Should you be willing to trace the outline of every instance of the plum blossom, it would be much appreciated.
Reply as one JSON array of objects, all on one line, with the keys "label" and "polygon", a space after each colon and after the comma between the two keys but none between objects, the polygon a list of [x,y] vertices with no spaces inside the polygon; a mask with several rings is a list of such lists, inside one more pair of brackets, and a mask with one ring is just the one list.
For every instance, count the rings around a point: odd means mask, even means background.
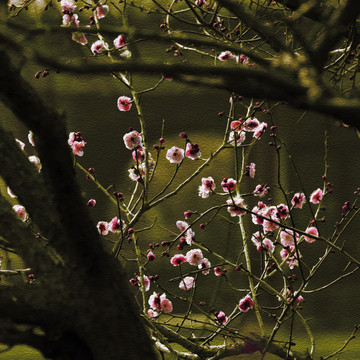
[{"label": "plum blossom", "polygon": [[160,306],[161,310],[165,313],[169,313],[172,312],[173,308],[172,302],[171,301],[167,299],[165,294],[164,294],[160,296]]},{"label": "plum blossom", "polygon": [[291,201],[291,202],[294,207],[295,208],[299,208],[301,209],[303,205],[306,201],[305,194],[303,193],[295,193]]},{"label": "plum blossom", "polygon": [[121,34],[115,39],[114,39],[113,43],[116,49],[121,49],[119,48],[125,49],[126,47],[125,48],[126,40],[125,35]]},{"label": "plum blossom", "polygon": [[62,25],[65,27],[69,27],[72,22],[77,26],[79,26],[79,22],[80,23],[78,19],[78,15],[76,14],[68,15],[70,14],[64,14],[63,17]]},{"label": "plum blossom", "polygon": [[243,202],[245,200],[238,195],[237,195],[232,198],[231,198],[226,201],[228,205],[232,205],[227,208],[227,209],[230,214],[232,217],[239,216],[246,214],[246,211],[238,207],[246,208],[246,207]]},{"label": "plum blossom", "polygon": [[109,6],[105,5],[100,5],[96,7],[96,10],[97,18],[100,19],[104,18],[109,12]]},{"label": "plum blossom", "polygon": [[323,191],[319,188],[314,191],[313,192],[310,197],[310,202],[314,204],[318,204],[322,199],[323,195]]},{"label": "plum blossom", "polygon": [[257,139],[260,139],[261,135],[266,131],[268,125],[266,124],[268,123],[263,122],[261,123],[260,123],[258,127],[254,130],[253,137]]},{"label": "plum blossom", "polygon": [[210,271],[211,264],[209,260],[207,258],[203,258],[202,262],[198,265],[198,269],[205,269],[202,272],[203,275],[208,275]]},{"label": "plum blossom", "polygon": [[229,51],[224,51],[223,53],[222,51],[218,57],[218,60],[223,61],[231,60],[235,58],[235,56]]},{"label": "plum blossom", "polygon": [[74,5],[74,1],[70,0],[62,0],[60,4],[62,8],[63,19],[62,24],[64,26],[70,26],[71,22],[72,22],[77,26],[79,26],[78,14],[74,14],[75,8],[76,10],[76,5]]},{"label": "plum blossom", "polygon": [[[133,160],[136,162],[140,162],[144,161],[145,157],[145,151],[140,145],[137,149],[136,147],[135,149],[132,153]],[[148,153],[149,158],[152,156],[150,155],[152,154]]]},{"label": "plum blossom", "polygon": [[228,318],[223,311],[220,311],[220,312],[216,314],[216,320],[215,318],[216,323],[220,324],[218,325],[226,324],[228,320]]},{"label": "plum blossom", "polygon": [[80,132],[70,132],[69,134],[68,143],[71,147],[74,155],[81,156],[79,157],[83,156],[84,152],[84,150],[83,150],[86,144],[86,142],[84,141]]},{"label": "plum blossom", "polygon": [[151,251],[148,251],[147,255],[147,259],[150,261],[154,261],[156,257],[154,253],[150,250]]},{"label": "plum blossom", "polygon": [[123,140],[125,145],[127,149],[132,150],[139,147],[140,146],[142,146],[142,138],[140,133],[134,130],[128,133],[127,133],[123,136]]},{"label": "plum blossom", "polygon": [[185,156],[191,159],[191,160],[195,160],[197,158],[201,157],[201,153],[199,149],[199,145],[197,144],[193,144],[189,142],[186,144],[185,155]]},{"label": "plum blossom", "polygon": [[261,197],[268,193],[268,189],[266,185],[260,185],[260,184],[256,186],[254,191],[254,195],[257,196]]},{"label": "plum blossom", "polygon": [[97,227],[99,234],[106,236],[108,234],[109,230],[109,223],[104,221],[100,221],[97,223]]},{"label": "plum blossom", "polygon": [[213,270],[214,270],[214,274],[215,276],[219,276],[223,274],[221,273],[223,273],[221,268],[219,266],[215,266]]},{"label": "plum blossom", "polygon": [[[145,289],[145,291],[148,291],[150,288],[150,282],[149,278],[145,275],[143,275],[143,282]],[[139,285],[141,290],[141,279],[139,275],[136,276],[137,282]]]},{"label": "plum blossom", "polygon": [[91,50],[93,54],[99,54],[104,52],[104,50],[108,50],[108,45],[102,40],[96,40],[91,46]]},{"label": "plum blossom", "polygon": [[[305,231],[306,233],[317,236],[319,235],[318,231],[316,227],[308,227]],[[315,242],[315,239],[307,236],[304,236],[305,241],[309,243],[311,243]]]},{"label": "plum blossom", "polygon": [[233,131],[229,133],[229,143],[234,146],[235,144],[235,136],[236,138],[236,142],[237,146],[243,144],[241,143],[245,140],[246,134],[245,136],[245,132],[241,131],[243,132],[238,133],[234,131]]},{"label": "plum blossom", "polygon": [[[185,232],[184,234],[185,236],[185,240],[188,245],[191,245],[193,241],[193,237],[195,236],[195,232],[193,232],[191,228],[188,228],[189,226],[186,222],[182,221],[178,221],[177,220],[176,225],[181,232]],[[188,230],[185,231],[185,230],[186,229]]]},{"label": "plum blossom", "polygon": [[[268,208],[263,202],[259,201],[257,205],[252,210],[253,213],[262,215],[263,217],[266,212]],[[256,225],[262,225],[264,220],[264,219],[253,214],[252,215],[252,222]]]},{"label": "plum blossom", "polygon": [[29,217],[24,206],[20,205],[14,205],[12,208],[17,214],[24,223],[28,218]]},{"label": "plum blossom", "polygon": [[184,156],[184,149],[181,149],[175,146],[172,147],[172,148],[167,151],[166,158],[171,162],[169,163],[174,163],[178,164],[179,163],[183,160]]},{"label": "plum blossom", "polygon": [[180,266],[182,264],[187,262],[187,257],[181,254],[176,254],[170,259],[170,263],[174,266]]},{"label": "plum blossom", "polygon": [[201,250],[199,249],[194,249],[192,250],[191,250],[186,253],[186,257],[189,264],[196,266],[200,265],[203,260],[203,255]]},{"label": "plum blossom", "polygon": [[181,281],[179,285],[179,288],[183,290],[189,290],[194,287],[195,287],[195,281],[193,277],[189,276],[188,276],[181,280]]},{"label": "plum blossom", "polygon": [[206,5],[206,1],[204,0],[196,0],[195,3],[196,6],[200,7],[204,5]]},{"label": "plum blossom", "polygon": [[221,185],[223,189],[224,192],[229,193],[231,191],[236,189],[236,180],[235,180],[232,178],[224,178],[221,183]]},{"label": "plum blossom", "polygon": [[289,230],[284,230],[280,232],[280,241],[281,243],[284,247],[291,246],[289,247],[294,246],[295,242],[295,239],[297,242],[299,238],[299,234],[297,233],[287,231]]},{"label": "plum blossom", "polygon": [[120,96],[117,100],[117,106],[120,111],[128,111],[130,110],[132,106],[132,102],[131,98],[130,98],[126,96]]},{"label": "plum blossom", "polygon": [[82,45],[86,45],[88,42],[87,38],[86,38],[84,33],[83,33],[76,32],[72,34],[72,40]]},{"label": "plum blossom", "polygon": [[252,298],[248,295],[245,296],[245,297],[241,299],[238,306],[241,312],[246,312],[250,309],[254,307],[254,302]]},{"label": "plum blossom", "polygon": [[[142,177],[143,179],[145,176],[146,167],[145,169],[145,164],[144,162],[137,166],[138,167],[133,166],[128,170],[129,172],[129,177],[134,181],[140,181]],[[149,158],[148,165],[148,170],[149,176],[152,174],[155,167],[155,161],[151,158]]]},{"label": "plum blossom", "polygon": [[150,318],[153,319],[159,316],[159,313],[154,310],[150,308],[151,309],[148,309],[147,313]]},{"label": "plum blossom", "polygon": [[237,132],[241,132],[244,128],[244,124],[245,120],[241,118],[239,120],[235,120],[230,123],[230,128],[233,130]]},{"label": "plum blossom", "polygon": [[166,313],[171,312],[173,309],[172,302],[166,298],[166,294],[165,293],[160,296],[161,295],[154,292],[153,293],[149,298],[148,303],[150,307],[154,310],[161,310],[165,312]]},{"label": "plum blossom", "polygon": [[286,261],[290,269],[292,269],[296,266],[298,265],[298,261],[297,256],[295,252],[295,246],[289,246],[285,248],[284,248],[280,251],[280,255],[282,259]]},{"label": "plum blossom", "polygon": [[109,231],[112,232],[117,233],[121,232],[121,224],[123,228],[125,226],[124,222],[119,219],[115,216],[109,223]]},{"label": "plum blossom", "polygon": [[261,252],[259,251],[265,250],[268,252],[269,252],[273,253],[274,249],[274,245],[272,241],[270,239],[262,237],[259,232],[255,232],[257,233],[254,233],[251,239],[257,248],[257,251]]},{"label": "plum blossom", "polygon": [[255,163],[251,163],[245,167],[245,176],[247,176],[251,178],[254,178],[255,177],[256,165]]},{"label": "plum blossom", "polygon": [[211,191],[212,192],[215,188],[215,183],[213,178],[211,177],[207,177],[209,178],[202,178],[202,184],[203,185],[199,186],[199,196],[201,196],[203,198],[208,198]]},{"label": "plum blossom", "polygon": [[260,124],[259,120],[256,118],[249,118],[245,121],[244,126],[245,124],[245,130],[251,132],[255,131],[259,126]]},{"label": "plum blossom", "polygon": [[287,206],[285,204],[281,204],[277,206],[277,214],[276,214],[278,218],[283,220],[287,218],[289,214],[289,210]]}]

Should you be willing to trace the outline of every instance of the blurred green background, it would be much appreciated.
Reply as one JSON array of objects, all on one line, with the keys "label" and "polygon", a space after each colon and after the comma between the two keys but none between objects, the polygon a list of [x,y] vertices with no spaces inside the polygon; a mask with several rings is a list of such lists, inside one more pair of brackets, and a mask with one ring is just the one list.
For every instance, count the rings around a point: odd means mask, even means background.
[{"label": "blurred green background", "polygon": [[[128,177],[128,170],[132,163],[130,151],[125,148],[122,138],[130,127],[140,130],[135,111],[119,112],[116,106],[116,99],[122,95],[130,96],[128,90],[117,80],[107,74],[82,76],[49,70],[50,75],[36,80],[33,74],[46,69],[30,57],[23,65],[22,74],[49,105],[65,112],[69,131],[80,131],[87,143],[84,157],[78,160],[85,168],[94,167],[98,180],[106,187],[112,185],[128,200],[134,184]],[[308,194],[323,184],[321,177],[324,172],[324,140],[326,131],[328,138],[328,180],[333,184],[334,192],[326,197],[321,216],[326,216],[327,222],[320,225],[321,235],[327,237],[332,234],[335,222],[339,220],[343,203],[354,198],[353,193],[360,185],[360,142],[356,133],[338,122],[314,113],[304,114],[284,104],[275,108],[272,112],[278,135],[284,140],[300,175],[303,186]],[[164,81],[158,89],[143,96],[141,101],[146,122],[150,145],[158,143],[163,120],[165,121],[164,135],[166,149],[174,145],[183,146],[183,142],[177,135],[184,130],[192,141],[199,144],[203,157],[208,157],[221,143],[226,122],[225,117],[219,117],[218,112],[228,112],[230,93],[214,88],[205,88]],[[321,349],[332,351],[339,347],[352,330],[354,323],[360,322],[358,273],[323,291],[306,295],[302,315],[307,318]],[[231,150],[224,152],[190,184],[174,197],[147,213],[139,224],[139,228],[151,225],[156,217],[157,221],[152,231],[139,236],[144,251],[150,243],[170,240],[177,231],[175,222],[182,219],[185,210],[202,211],[218,202],[218,198],[200,199],[197,190],[202,177],[213,176],[219,189],[222,177],[234,177],[234,156]],[[247,162],[256,162],[256,179],[245,179],[242,191],[251,192],[257,184],[268,184],[271,188],[272,205],[284,202],[281,193],[275,189],[277,169],[276,153],[269,145],[269,129],[251,152]],[[209,224],[204,230],[194,227],[197,239],[214,250],[235,261],[241,248],[241,238],[237,227],[223,219]],[[199,280],[195,301],[207,300],[209,307],[229,313],[244,294],[230,289],[223,277],[215,278],[212,274]],[[89,55],[89,50],[71,41],[70,36],[60,32],[47,36],[29,39],[34,47],[55,56],[71,59]],[[89,210],[95,224],[99,219],[108,221],[117,214],[117,209],[79,172],[79,181],[83,190],[84,201],[95,197],[97,205]],[[177,60],[165,51],[169,45],[151,42],[139,42],[132,47],[133,56],[155,58],[166,61],[200,60],[200,56],[186,55]],[[311,289],[321,286],[341,275],[347,263],[340,255],[332,254],[314,278]],[[40,5],[34,11],[23,12],[13,21],[29,22],[29,26],[61,23],[61,12],[53,7],[45,13]],[[167,281],[178,274],[167,259],[160,256],[162,248],[154,250],[158,259],[148,267],[151,274],[160,273],[160,284],[176,292],[177,283]],[[281,181],[286,190],[294,193],[302,189],[284,147],[282,151]],[[345,249],[355,257],[360,255],[360,222],[356,218],[344,233]],[[27,130],[22,126],[4,106],[0,104],[0,121],[21,140],[27,142]],[[144,15],[129,9],[129,24],[156,30],[163,19],[157,14]],[[154,194],[165,185],[175,165],[169,165],[164,150],[152,189]],[[323,244],[316,244],[302,246],[302,253],[309,267],[322,255]],[[137,90],[148,89],[160,79],[160,73],[152,76],[134,75],[133,80]],[[0,359],[42,359],[31,351],[27,356],[22,347],[0,355]],[[247,281],[244,275],[230,270],[228,277],[236,288],[246,287]],[[341,359],[357,359],[360,354],[360,343],[355,339]],[[198,162],[187,160],[182,167],[177,184],[198,166]],[[302,229],[306,229],[310,211],[304,210],[295,214],[296,223]],[[304,329],[295,321],[295,338],[304,349],[307,345]],[[244,326],[244,332],[254,331],[254,314],[249,314],[247,319],[238,321],[235,325]],[[120,18],[111,13],[106,20],[108,24],[119,25]],[[137,270],[129,262],[126,266],[130,279]],[[258,120],[270,122],[269,115],[257,113]],[[185,311],[185,304],[175,303],[175,312]],[[255,231],[249,218],[245,224],[249,232]],[[256,199],[247,201],[249,209],[256,204]],[[131,254],[131,245],[124,244],[126,253]],[[34,150],[29,144],[25,146],[30,156]],[[256,250],[252,249],[254,260],[259,258]],[[16,40],[22,40],[22,35],[16,35]],[[214,266],[217,261],[208,256]],[[245,115],[244,111],[237,111],[238,115]]]}]

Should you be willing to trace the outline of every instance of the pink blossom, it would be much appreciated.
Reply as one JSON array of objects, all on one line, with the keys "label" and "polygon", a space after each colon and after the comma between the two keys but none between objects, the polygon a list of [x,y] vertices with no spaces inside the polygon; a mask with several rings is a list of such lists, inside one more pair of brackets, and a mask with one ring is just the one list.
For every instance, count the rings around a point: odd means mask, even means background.
[{"label": "pink blossom", "polygon": [[260,123],[258,127],[254,130],[253,137],[257,139],[259,139],[261,136],[266,130],[268,125],[266,124],[268,123],[263,122],[261,123]]},{"label": "pink blossom", "polygon": [[248,295],[245,296],[245,297],[241,299],[238,306],[241,312],[246,312],[250,309],[254,307],[254,302],[250,296]]},{"label": "pink blossom", "polygon": [[[137,166],[133,166],[128,170],[129,172],[129,177],[134,181],[140,181],[141,178],[144,178],[145,174],[145,163],[143,162]],[[148,172],[150,177],[155,167],[155,161],[151,158],[149,158],[148,165]]]},{"label": "pink blossom", "polygon": [[160,297],[160,307],[163,312],[168,313],[172,312],[173,308],[172,302],[171,301],[167,299],[165,294],[162,294]]},{"label": "pink blossom", "polygon": [[[144,149],[140,146],[137,148],[135,148],[135,149],[132,153],[133,160],[136,162],[140,162],[144,161],[145,157],[145,153]],[[151,156],[150,154],[149,152],[149,156]]]},{"label": "pink blossom", "polygon": [[235,180],[232,178],[226,179],[228,178],[224,178],[222,182],[221,181],[221,185],[222,187],[224,192],[229,193],[231,191],[236,189],[236,180]]},{"label": "pink blossom", "polygon": [[318,204],[322,199],[323,195],[323,191],[319,188],[317,190],[313,191],[313,192],[310,197],[310,202],[314,204]]},{"label": "pink blossom", "polygon": [[187,258],[183,255],[181,254],[177,254],[175,255],[170,259],[170,263],[174,266],[179,266],[184,263],[187,262]]},{"label": "pink blossom", "polygon": [[12,208],[17,214],[24,223],[28,218],[29,217],[24,206],[20,205],[14,205]]},{"label": "pink blossom", "polygon": [[153,319],[159,316],[158,312],[156,312],[156,311],[152,309],[148,309],[147,313],[150,318]]},{"label": "pink blossom", "polygon": [[167,151],[166,157],[170,162],[171,163],[179,163],[183,160],[184,156],[184,150],[179,148],[175,146],[172,147],[172,148]]},{"label": "pink blossom", "polygon": [[217,315],[216,313],[216,317],[215,321],[220,325],[223,324],[226,324],[228,320],[228,316],[227,318],[225,314],[223,311],[220,311]]},{"label": "pink blossom", "polygon": [[260,123],[257,118],[250,119],[252,118],[248,118],[245,122],[245,130],[248,131],[252,132],[256,130],[259,127]]},{"label": "pink blossom", "polygon": [[[150,288],[150,282],[149,278],[145,275],[143,275],[143,282],[145,289],[145,291],[148,291]],[[141,281],[140,281],[141,279],[139,275],[137,275],[136,278],[138,283],[140,287],[141,290]]]},{"label": "pink blossom", "polygon": [[245,175],[251,178],[254,178],[255,176],[255,171],[256,165],[255,163],[251,163],[245,167]]},{"label": "pink blossom", "polygon": [[239,120],[232,121],[230,124],[230,128],[235,131],[238,132],[242,131],[244,128],[244,119],[240,118]]},{"label": "pink blossom", "polygon": [[97,228],[99,233],[104,236],[108,234],[109,230],[109,223],[104,221],[99,221],[97,224]]},{"label": "pink blossom", "polygon": [[153,292],[153,293],[149,298],[148,303],[151,308],[155,310],[160,310],[160,304],[161,300],[160,299],[160,295],[155,292]]},{"label": "pink blossom", "polygon": [[125,46],[126,42],[125,35],[121,34],[113,41],[113,42],[116,49],[123,48],[123,49],[127,48]]},{"label": "pink blossom", "polygon": [[117,101],[117,106],[120,111],[128,111],[130,110],[132,106],[132,102],[131,98],[130,98],[126,96],[120,96]]},{"label": "pink blossom", "polygon": [[266,185],[260,185],[260,184],[256,186],[254,191],[254,195],[257,196],[261,197],[268,193],[268,189]]},{"label": "pink blossom", "polygon": [[100,5],[96,7],[97,18],[99,19],[103,18],[108,14],[109,10],[109,6],[105,5]]},{"label": "pink blossom", "polygon": [[207,258],[203,258],[202,262],[198,265],[198,269],[204,269],[204,271],[202,271],[203,276],[204,275],[208,275],[210,271],[211,264],[209,260]]},{"label": "pink blossom", "polygon": [[243,65],[247,63],[248,61],[248,57],[244,55],[239,55],[241,56],[236,56],[236,62],[241,64]]},{"label": "pink blossom", "polygon": [[223,53],[222,51],[218,57],[219,60],[221,61],[225,61],[234,59],[236,57],[229,51],[224,51]]},{"label": "pink blossom", "polygon": [[83,33],[76,32],[72,34],[72,40],[82,45],[86,45],[88,42],[87,38],[86,38],[84,33]]},{"label": "pink blossom", "polygon": [[299,264],[298,263],[297,257],[295,251],[295,247],[293,246],[289,246],[287,248],[283,248],[280,252],[280,255],[283,260],[287,260],[286,261],[290,269],[292,269]]},{"label": "pink blossom", "polygon": [[[265,214],[268,208],[263,202],[259,201],[257,205],[252,210],[253,213],[259,214],[263,216],[266,216],[263,214]],[[252,221],[255,225],[259,225],[263,224],[264,219],[253,214],[252,215]]]},{"label": "pink blossom", "polygon": [[147,255],[147,259],[150,261],[154,261],[156,257],[154,253],[152,251],[148,251]]},{"label": "pink blossom", "polygon": [[215,185],[214,180],[212,177],[207,177],[209,178],[202,178],[202,184],[203,185],[199,186],[199,196],[201,196],[203,198],[208,198],[210,193],[211,192],[215,189]]},{"label": "pink blossom", "polygon": [[[316,227],[308,227],[305,231],[306,233],[317,236],[319,235],[318,231]],[[309,243],[311,243],[315,242],[315,239],[307,236],[304,236],[305,241]]]},{"label": "pink blossom", "polygon": [[295,209],[296,208],[302,208],[303,204],[305,204],[306,200],[304,193],[295,193],[291,201],[291,202]]},{"label": "pink blossom", "polygon": [[86,142],[84,141],[80,132],[70,132],[69,134],[68,143],[71,147],[74,155],[83,156],[84,152],[84,147],[86,144]]},{"label": "pink blossom", "polygon": [[227,208],[227,209],[230,214],[232,217],[239,216],[246,214],[246,210],[240,208],[246,208],[246,207],[243,202],[245,200],[238,195],[237,195],[232,198],[231,198],[226,201],[228,205],[233,205]]},{"label": "pink blossom", "polygon": [[276,214],[278,218],[283,220],[287,218],[289,214],[289,210],[287,206],[285,204],[281,204],[277,206],[277,214]]},{"label": "pink blossom", "polygon": [[289,247],[294,246],[295,242],[295,238],[297,242],[300,234],[297,233],[296,232],[294,237],[294,231],[284,230],[280,232],[280,241],[281,243],[284,247],[291,246]]},{"label": "pink blossom", "polygon": [[194,160],[197,158],[201,157],[201,151],[200,153],[198,144],[193,144],[189,142],[186,144],[185,155],[185,156],[193,160]]},{"label": "pink blossom", "polygon": [[206,1],[204,0],[196,0],[195,3],[196,6],[200,7],[204,5],[206,5]]},{"label": "pink blossom", "polygon": [[186,257],[189,264],[196,266],[198,266],[203,260],[203,255],[201,250],[199,249],[194,249],[192,250],[191,250],[186,253]]},{"label": "pink blossom", "polygon": [[[269,232],[273,231],[279,227],[280,226],[276,223],[278,220],[277,213],[278,213],[277,209],[274,205],[269,207],[265,207],[261,209],[258,213],[266,218],[270,219],[269,220],[263,219],[262,223],[264,230],[264,231]],[[269,221],[272,220],[274,221]]]},{"label": "pink blossom", "polygon": [[[121,231],[121,224],[120,219],[117,218],[119,217],[114,217],[109,223],[109,231],[116,233],[122,232]],[[123,222],[122,225],[123,226],[124,226]]]},{"label": "pink blossom", "polygon": [[78,19],[78,15],[76,14],[71,14],[73,15],[68,14],[64,14],[63,16],[62,25],[66,27],[70,26],[71,22],[73,22],[75,26],[79,26],[79,22],[80,23]]},{"label": "pink blossom", "polygon": [[91,45],[91,49],[92,53],[96,54],[97,53],[102,53],[107,47],[103,40],[97,40]]},{"label": "pink blossom", "polygon": [[242,144],[242,143],[245,139],[246,136],[244,131],[243,133],[243,131],[239,133],[233,131],[229,133],[229,143],[234,146],[235,144],[235,136],[236,138],[236,142],[237,146]]},{"label": "pink blossom", "polygon": [[190,290],[191,288],[195,287],[195,282],[193,277],[189,276],[188,276],[181,280],[181,281],[179,285],[179,288],[183,290]]},{"label": "pink blossom", "polygon": [[134,130],[130,132],[125,134],[123,137],[124,143],[127,149],[132,150],[139,147],[140,146],[142,146],[142,138],[140,133]]},{"label": "pink blossom", "polygon": [[[184,231],[186,232],[184,233],[186,242],[189,245],[191,245],[193,241],[193,237],[195,236],[195,232],[192,231],[191,228],[188,228],[189,226],[186,222],[182,221],[178,221],[177,220],[176,225],[181,232],[185,232]],[[188,230],[185,231],[185,228],[186,229]]]},{"label": "pink blossom", "polygon": [[76,5],[74,5],[74,1],[72,0],[61,0],[60,4],[62,8],[62,12],[65,13],[63,12],[69,13],[73,13],[76,7]]},{"label": "pink blossom", "polygon": [[30,130],[28,134],[28,139],[29,143],[33,146],[35,146],[34,138],[33,135],[34,135],[32,131]]},{"label": "pink blossom", "polygon": [[257,251],[261,252],[259,251],[265,250],[268,252],[269,252],[273,253],[274,249],[274,245],[272,241],[270,239],[262,237],[259,232],[255,232],[257,233],[254,233],[251,239],[257,248]]},{"label": "pink blossom", "polygon": [[25,144],[26,143],[24,143],[20,140],[19,139],[15,139],[16,142],[22,151],[24,150]]},{"label": "pink blossom", "polygon": [[216,276],[220,276],[222,273],[222,269],[218,266],[213,268],[215,277]]}]

